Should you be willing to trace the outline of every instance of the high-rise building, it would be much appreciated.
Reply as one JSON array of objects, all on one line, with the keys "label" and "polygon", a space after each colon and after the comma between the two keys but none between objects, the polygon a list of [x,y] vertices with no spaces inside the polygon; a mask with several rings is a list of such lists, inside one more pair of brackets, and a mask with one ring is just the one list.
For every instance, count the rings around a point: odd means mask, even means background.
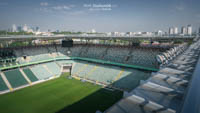
[{"label": "high-rise building", "polygon": [[155,32],[154,31],[155,35],[161,36],[165,33],[161,30],[159,30]]},{"label": "high-rise building", "polygon": [[39,27],[36,27],[35,31],[38,32],[40,31]]},{"label": "high-rise building", "polygon": [[22,32],[23,30],[21,26],[17,26],[17,30],[18,32]]},{"label": "high-rise building", "polygon": [[12,28],[12,32],[17,32],[17,28],[15,24],[13,24]]},{"label": "high-rise building", "polygon": [[174,27],[174,34],[178,34],[178,28],[176,27]]},{"label": "high-rise building", "polygon": [[189,25],[187,27],[187,35],[192,35],[192,27],[193,26]]},{"label": "high-rise building", "polygon": [[111,32],[111,35],[119,35],[121,33],[117,32]]},{"label": "high-rise building", "polygon": [[181,29],[181,34],[185,35],[187,32],[187,30],[185,26],[184,25]]},{"label": "high-rise building", "polygon": [[132,36],[133,34],[133,32],[128,32],[126,33],[128,36]]},{"label": "high-rise building", "polygon": [[28,31],[28,28],[26,24],[23,26],[23,31],[26,31],[24,32]]},{"label": "high-rise building", "polygon": [[174,30],[171,26],[169,29],[169,35],[173,35],[174,34]]}]

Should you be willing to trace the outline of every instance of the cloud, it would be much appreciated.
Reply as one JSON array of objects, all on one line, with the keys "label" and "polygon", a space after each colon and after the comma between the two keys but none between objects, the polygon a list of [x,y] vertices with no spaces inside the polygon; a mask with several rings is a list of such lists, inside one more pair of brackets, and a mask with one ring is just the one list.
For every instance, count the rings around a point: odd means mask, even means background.
[{"label": "cloud", "polygon": [[[39,8],[39,12],[40,11],[48,13],[52,12],[52,10],[46,7],[43,7]],[[37,9],[37,11],[38,11],[38,10]]]},{"label": "cloud", "polygon": [[48,2],[41,2],[40,5],[43,6],[48,6],[49,5]]},{"label": "cloud", "polygon": [[62,6],[53,6],[52,9],[57,10],[69,10],[74,6],[68,5],[70,6],[64,5]]},{"label": "cloud", "polygon": [[[54,6],[50,6],[42,7],[38,8],[40,12],[41,11],[49,13],[51,12],[51,13],[55,12],[59,12],[57,11],[62,12],[67,12],[73,8],[74,7],[76,6],[74,5],[58,5]],[[45,6],[43,2],[41,6]],[[47,5],[47,4],[46,3],[46,5]],[[77,13],[78,13],[78,12],[77,11]]]},{"label": "cloud", "polygon": [[113,10],[113,9],[118,7],[118,5],[114,4],[83,4],[83,8],[85,8],[89,10],[90,11],[109,11]]}]

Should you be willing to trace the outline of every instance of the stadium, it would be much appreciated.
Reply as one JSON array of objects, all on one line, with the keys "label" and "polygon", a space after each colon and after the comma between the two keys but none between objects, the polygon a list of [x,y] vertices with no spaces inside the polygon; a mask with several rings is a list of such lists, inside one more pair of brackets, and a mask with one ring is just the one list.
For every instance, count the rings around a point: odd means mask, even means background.
[{"label": "stadium", "polygon": [[43,36],[39,37],[35,36],[14,36],[8,37],[0,38],[0,108],[2,113],[60,113],[64,112],[69,113],[142,113],[175,113],[181,112],[187,98],[189,83],[194,77],[192,77],[194,70],[199,57],[200,47],[200,43],[198,39],[194,38],[186,38],[190,40],[184,42],[173,40],[161,40],[149,38],[146,39],[140,38],[139,39],[118,37],[102,38],[99,37],[93,38],[86,36],[56,36]]}]

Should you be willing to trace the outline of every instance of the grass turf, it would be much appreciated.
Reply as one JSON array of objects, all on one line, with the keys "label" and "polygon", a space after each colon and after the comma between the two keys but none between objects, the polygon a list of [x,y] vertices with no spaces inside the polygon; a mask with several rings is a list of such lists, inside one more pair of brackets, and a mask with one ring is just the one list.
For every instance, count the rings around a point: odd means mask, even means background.
[{"label": "grass turf", "polygon": [[65,74],[59,78],[52,80],[39,84],[19,90],[11,93],[5,94],[0,96],[0,112],[3,113],[53,113],[57,112],[58,113],[64,112],[71,113],[93,113],[97,110],[104,111],[120,99],[122,98],[122,92],[120,91],[109,91],[105,89],[103,89],[99,86],[88,83],[84,83],[80,81],[72,79],[67,79],[67,75]]}]

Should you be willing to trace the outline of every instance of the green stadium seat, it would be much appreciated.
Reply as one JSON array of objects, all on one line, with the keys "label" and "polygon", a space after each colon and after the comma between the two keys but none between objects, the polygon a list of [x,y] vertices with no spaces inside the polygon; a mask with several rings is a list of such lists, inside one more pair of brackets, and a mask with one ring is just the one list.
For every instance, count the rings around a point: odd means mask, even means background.
[{"label": "green stadium seat", "polygon": [[8,88],[1,76],[0,77],[0,91],[4,91],[9,89]]},{"label": "green stadium seat", "polygon": [[53,75],[46,70],[42,65],[37,65],[35,66],[34,66],[30,68],[31,70],[38,79],[41,80],[47,79],[53,76]]},{"label": "green stadium seat", "polygon": [[[146,80],[150,75],[150,73],[137,70],[126,69],[113,66],[98,65],[90,63],[76,62],[76,63],[72,69],[72,75],[75,75],[81,78],[82,78],[105,84],[113,86],[117,88],[123,89],[129,91],[130,91],[139,85],[141,79],[142,80]],[[120,73],[121,71],[121,75]]]},{"label": "green stadium seat", "polygon": [[13,88],[16,88],[27,84],[28,83],[19,70],[20,69],[17,69],[13,70],[5,71],[4,73],[6,77],[10,83]]},{"label": "green stadium seat", "polygon": [[38,79],[29,68],[27,68],[23,69],[23,70],[26,75],[31,81],[32,82],[38,81]]}]

